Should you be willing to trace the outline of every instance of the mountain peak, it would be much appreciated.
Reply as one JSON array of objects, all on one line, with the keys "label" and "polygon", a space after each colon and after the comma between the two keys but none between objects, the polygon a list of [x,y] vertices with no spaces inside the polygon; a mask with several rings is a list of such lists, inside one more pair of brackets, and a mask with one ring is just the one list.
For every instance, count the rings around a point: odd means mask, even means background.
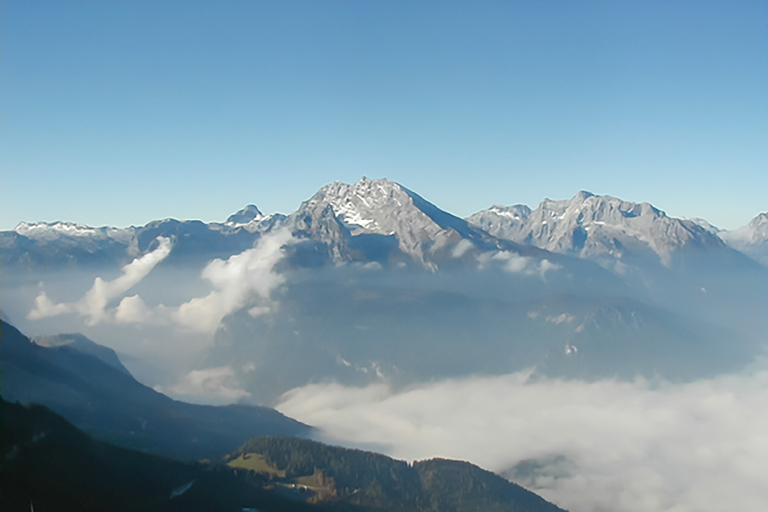
[{"label": "mountain peak", "polygon": [[400,208],[412,203],[406,190],[397,183],[386,179],[369,179],[365,176],[352,185],[337,181],[323,187],[311,198],[306,202],[306,206],[311,207],[321,203],[328,203],[340,219],[354,234],[365,231],[380,234],[389,235],[394,232],[387,220]]},{"label": "mountain peak", "polygon": [[728,245],[742,252],[753,259],[764,265],[768,265],[768,214],[764,212],[759,214],[748,223],[747,225],[735,230],[722,230],[717,233]]},{"label": "mountain peak", "polygon": [[583,190],[582,190],[578,192],[577,192],[572,199],[572,201],[578,200],[579,201],[583,201],[589,198],[595,196],[591,192]]},{"label": "mountain peak", "polygon": [[260,220],[264,217],[256,205],[249,204],[228,218],[226,222],[230,224],[246,224],[255,220]]},{"label": "mountain peak", "polygon": [[427,268],[436,268],[434,261],[436,252],[447,250],[463,238],[479,239],[485,236],[469,226],[467,222],[444,211],[398,183],[385,179],[369,179],[365,177],[351,185],[337,181],[323,187],[299,208],[299,212],[317,212],[329,206],[335,215],[353,237],[360,235],[378,235],[396,238],[400,250]]}]

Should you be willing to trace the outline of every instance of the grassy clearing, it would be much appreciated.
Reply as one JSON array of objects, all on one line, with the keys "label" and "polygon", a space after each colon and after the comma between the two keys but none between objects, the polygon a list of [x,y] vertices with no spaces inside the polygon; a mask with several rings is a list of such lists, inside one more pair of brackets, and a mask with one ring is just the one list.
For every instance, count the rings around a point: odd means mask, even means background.
[{"label": "grassy clearing", "polygon": [[265,460],[264,456],[260,454],[251,453],[249,454],[243,454],[234,459],[230,460],[228,463],[229,467],[246,469],[255,471],[259,473],[271,474],[283,478],[285,477],[285,470],[278,470],[268,464]]}]

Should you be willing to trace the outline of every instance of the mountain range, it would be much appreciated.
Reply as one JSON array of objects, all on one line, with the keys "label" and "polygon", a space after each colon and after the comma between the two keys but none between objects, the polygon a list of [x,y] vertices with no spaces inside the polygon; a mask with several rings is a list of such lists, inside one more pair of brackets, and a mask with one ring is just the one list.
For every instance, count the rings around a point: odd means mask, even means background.
[{"label": "mountain range", "polygon": [[[7,264],[22,262],[33,265],[90,263],[121,253],[123,261],[142,253],[157,236],[176,237],[175,255],[209,251],[213,254],[234,254],[252,245],[260,235],[281,226],[328,246],[330,258],[336,261],[370,260],[353,249],[377,244],[380,249],[395,249],[423,267],[433,268],[450,253],[505,248],[525,252],[524,247],[536,247],[552,252],[595,260],[609,266],[632,265],[636,259],[671,267],[682,250],[696,250],[728,253],[727,246],[744,253],[765,265],[767,213],[760,213],[745,227],[731,231],[718,229],[702,219],[674,219],[648,203],[634,203],[581,191],[569,200],[545,200],[533,211],[527,205],[493,206],[462,219],[442,210],[401,185],[384,179],[371,180],[364,178],[352,185],[336,182],[322,188],[290,215],[263,215],[255,205],[248,205],[223,222],[206,224],[199,221],[158,220],[141,227],[116,228],[106,227],[95,228],[67,222],[22,222],[12,231],[3,232],[0,239],[3,261]],[[456,250],[456,245],[463,240],[469,241]]]},{"label": "mountain range", "polygon": [[[0,253],[7,313],[28,331],[81,330],[110,345],[122,335],[122,347],[133,348],[132,338],[185,339],[200,331],[210,340],[195,358],[195,370],[218,369],[232,376],[233,396],[267,405],[292,388],[329,379],[360,385],[383,379],[398,385],[476,373],[499,374],[531,368],[539,375],[572,378],[632,377],[639,375],[685,381],[739,368],[765,351],[766,319],[765,212],[739,231],[722,231],[701,219],[676,219],[651,205],[580,192],[569,200],[544,200],[535,210],[523,205],[493,206],[461,220],[398,183],[363,178],[355,184],[333,183],[323,187],[291,214],[265,214],[250,204],[220,223],[161,219],[140,227],[96,228],[67,223],[21,223],[12,231],[0,233]],[[137,279],[100,277],[125,274],[141,260],[152,263]],[[179,364],[173,355],[159,367]],[[87,291],[79,301],[75,289]]]}]

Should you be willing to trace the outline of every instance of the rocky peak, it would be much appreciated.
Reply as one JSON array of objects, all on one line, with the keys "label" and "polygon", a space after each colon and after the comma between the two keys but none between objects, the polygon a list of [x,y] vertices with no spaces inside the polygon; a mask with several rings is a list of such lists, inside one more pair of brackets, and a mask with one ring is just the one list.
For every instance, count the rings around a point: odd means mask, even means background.
[{"label": "rocky peak", "polygon": [[260,211],[255,205],[249,204],[228,218],[226,222],[229,224],[240,225],[249,223],[253,221],[258,221],[264,218],[263,214]]},{"label": "rocky peak", "polygon": [[635,203],[608,196],[599,196],[585,191],[581,191],[569,200],[545,200],[535,209],[524,215],[525,210],[519,206],[506,208],[496,206],[472,215],[468,220],[495,236],[556,252],[605,261],[622,259],[627,251],[654,253],[663,265],[670,266],[672,253],[684,246],[723,246],[722,241],[714,234],[695,222],[671,218],[662,211],[647,203]]}]

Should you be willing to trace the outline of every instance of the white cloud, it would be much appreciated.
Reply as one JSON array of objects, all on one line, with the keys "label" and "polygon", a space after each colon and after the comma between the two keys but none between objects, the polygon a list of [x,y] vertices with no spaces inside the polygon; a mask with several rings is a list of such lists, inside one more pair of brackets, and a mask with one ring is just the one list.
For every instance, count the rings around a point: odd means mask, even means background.
[{"label": "white cloud", "polygon": [[292,236],[288,230],[280,230],[263,237],[254,248],[230,257],[226,261],[219,259],[211,261],[202,272],[202,277],[210,282],[214,288],[207,296],[195,298],[181,305],[173,314],[173,319],[180,327],[195,331],[214,332],[223,317],[244,306],[247,300],[255,295],[267,300],[272,290],[281,284],[285,279],[274,271],[274,266],[284,255],[284,246],[291,241]]},{"label": "white cloud", "polygon": [[768,500],[768,435],[768,373],[761,372],[748,376],[730,376],[684,384],[602,381],[592,383],[552,380],[528,382],[525,372],[500,377],[451,380],[395,392],[383,383],[363,388],[349,388],[334,384],[311,385],[288,392],[277,409],[289,416],[321,428],[330,441],[357,444],[377,443],[389,447],[389,454],[402,459],[422,459],[436,456],[468,460],[500,473],[527,459],[549,460],[542,469],[519,482],[564,508],[576,511],[610,511],[627,512],[762,511]]},{"label": "white cloud", "polygon": [[195,403],[220,404],[229,404],[250,396],[250,392],[244,391],[237,382],[234,370],[228,366],[222,366],[199,370],[193,370],[183,377],[180,383],[166,390],[169,395]]},{"label": "white cloud", "polygon": [[121,276],[111,281],[105,281],[99,277],[94,280],[94,284],[79,301],[71,303],[53,303],[43,291],[35,300],[35,306],[26,317],[31,320],[35,320],[67,313],[76,313],[86,319],[86,323],[91,326],[114,317],[116,310],[106,310],[109,302],[121,296],[147,276],[153,268],[170,254],[171,248],[171,242],[169,238],[157,237],[159,243],[157,248],[123,267]]},{"label": "white cloud", "polygon": [[470,249],[474,248],[474,244],[470,240],[462,239],[455,246],[452,251],[452,257],[456,258],[460,258]]},{"label": "white cloud", "polygon": [[254,316],[268,314],[276,305],[269,300],[270,293],[285,279],[274,271],[274,267],[284,254],[283,247],[293,239],[288,230],[281,230],[264,236],[255,247],[224,260],[218,259],[209,262],[201,273],[201,277],[211,283],[214,289],[204,296],[193,298],[177,307],[170,307],[160,304],[150,308],[139,295],[124,297],[116,307],[109,309],[108,305],[146,277],[151,270],[170,253],[171,244],[169,239],[159,237],[160,244],[158,248],[125,266],[121,276],[109,282],[97,276],[92,287],[79,301],[70,303],[53,303],[43,290],[35,300],[35,306],[26,318],[33,320],[68,313],[77,314],[84,318],[89,326],[108,321],[126,324],[172,324],[184,330],[208,334],[214,332],[223,317],[246,305],[248,300],[258,297],[262,299],[262,304],[252,308],[249,312]]},{"label": "white cloud", "polygon": [[152,318],[152,311],[146,305],[139,295],[135,295],[123,298],[115,310],[115,320],[119,323],[145,323]]},{"label": "white cloud", "polygon": [[533,258],[521,255],[511,251],[497,251],[493,252],[486,252],[477,256],[479,270],[482,270],[494,264],[500,265],[503,270],[510,273],[522,273],[528,275],[533,275],[538,274],[543,278],[546,273],[550,270],[557,270],[562,268],[560,265],[552,263],[548,260],[544,259],[538,262]]},{"label": "white cloud", "polygon": [[522,256],[518,254],[507,251],[498,251],[492,258],[493,260],[500,261],[504,263],[503,267],[507,272],[516,273],[524,271],[530,262],[530,258]]},{"label": "white cloud", "polygon": [[35,298],[35,308],[32,309],[27,316],[27,319],[31,320],[35,320],[48,317],[57,316],[61,314],[74,312],[74,306],[70,303],[54,303],[48,298],[47,294],[43,291]]},{"label": "white cloud", "polygon": [[543,277],[546,272],[550,270],[558,270],[562,268],[562,266],[557,264],[551,263],[549,260],[545,259],[540,262],[539,266],[538,271]]}]

